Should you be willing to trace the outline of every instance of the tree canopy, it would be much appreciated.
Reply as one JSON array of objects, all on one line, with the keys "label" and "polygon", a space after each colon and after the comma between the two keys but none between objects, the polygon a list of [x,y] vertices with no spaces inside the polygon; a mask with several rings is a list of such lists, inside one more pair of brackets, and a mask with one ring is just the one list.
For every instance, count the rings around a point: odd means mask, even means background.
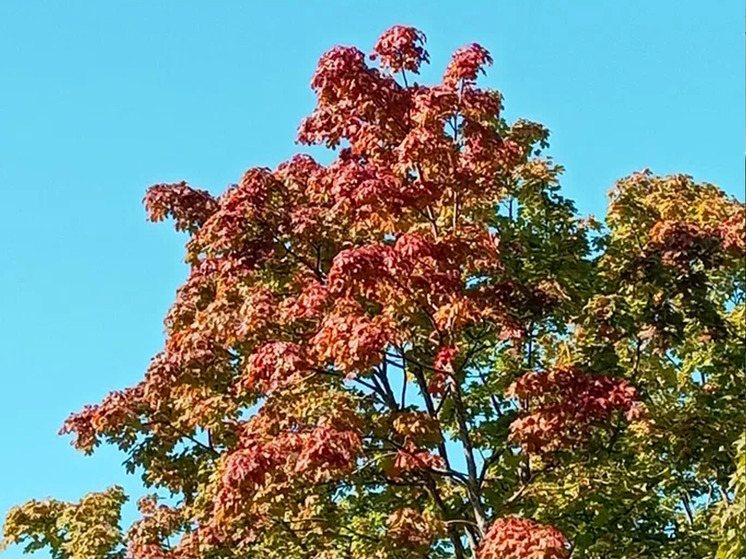
[{"label": "tree canopy", "polygon": [[145,205],[153,222],[169,218],[187,235],[186,260],[191,270],[165,320],[167,340],[140,382],[70,416],[61,428],[85,454],[110,443],[126,453],[126,468],[154,492],[138,502],[140,517],[131,527],[120,526],[124,492],[117,487],[83,497],[80,502],[34,501],[12,509],[5,518],[4,543],[49,550],[54,558],[202,559],[219,558],[411,559],[738,558],[744,555],[744,362],[746,358],[744,204],[686,175],[657,176],[646,170],[620,180],[613,189],[604,223],[581,216],[559,190],[562,168],[546,155],[549,131],[538,122],[504,120],[502,94],[477,86],[478,77],[492,61],[488,50],[474,43],[454,52],[439,84],[426,87],[414,79],[428,58],[422,31],[397,25],[382,34],[369,57],[355,47],[334,47],[321,57],[311,83],[318,104],[299,127],[298,141],[335,149],[335,159],[327,166],[301,154],[275,168],[252,168],[218,197],[184,183],[155,185],[146,192]]}]

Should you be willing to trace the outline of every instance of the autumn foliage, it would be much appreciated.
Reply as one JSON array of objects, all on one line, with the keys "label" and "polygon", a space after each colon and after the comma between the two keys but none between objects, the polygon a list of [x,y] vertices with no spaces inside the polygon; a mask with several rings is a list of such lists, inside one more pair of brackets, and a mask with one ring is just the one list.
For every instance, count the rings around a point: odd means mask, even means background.
[{"label": "autumn foliage", "polygon": [[[658,177],[644,170],[618,182],[604,224],[581,218],[557,190],[561,167],[544,155],[549,132],[537,122],[504,120],[501,94],[476,83],[493,61],[489,52],[477,43],[456,50],[436,86],[414,81],[428,56],[422,31],[397,25],[380,36],[369,57],[355,47],[335,47],[322,56],[310,83],[318,103],[299,128],[298,142],[333,147],[337,157],[327,166],[301,154],[275,168],[252,168],[218,197],[184,183],[151,186],[144,203],[153,222],[169,218],[188,236],[185,253],[190,272],[165,320],[167,340],[140,382],[70,416],[61,430],[86,454],[105,442],[126,452],[126,466],[157,494],[141,499],[138,520],[126,531],[118,526],[123,497],[117,490],[86,497],[80,504],[36,501],[10,511],[5,526],[5,542],[51,548],[56,557],[125,557],[129,559],[187,559],[228,557],[507,559],[726,557],[744,541],[727,537],[743,487],[736,483],[736,448],[746,417],[738,401],[744,390],[744,205],[686,176]],[[96,526],[105,532],[91,552],[85,550]],[[85,499],[102,502],[89,511]]]}]

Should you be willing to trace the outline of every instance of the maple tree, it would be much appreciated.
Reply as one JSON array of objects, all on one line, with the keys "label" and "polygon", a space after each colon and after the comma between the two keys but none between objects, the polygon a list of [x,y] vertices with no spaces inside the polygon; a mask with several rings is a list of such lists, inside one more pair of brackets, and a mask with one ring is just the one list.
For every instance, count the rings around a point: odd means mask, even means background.
[{"label": "maple tree", "polygon": [[126,467],[156,492],[138,501],[139,517],[128,530],[120,526],[124,493],[117,487],[84,497],[80,502],[33,501],[8,512],[3,541],[48,550],[57,558],[195,559],[200,558],[457,558],[502,559],[738,557],[744,554],[744,440],[744,205],[712,186],[682,175],[659,177],[645,170],[617,182],[604,225],[581,215],[559,192],[560,167],[545,155],[549,132],[537,122],[505,122],[500,92],[479,88],[477,79],[493,59],[476,43],[455,51],[439,85],[425,86],[412,80],[428,57],[422,32],[397,25],[382,34],[369,58],[355,47],[335,47],[322,56],[311,82],[318,104],[300,126],[298,141],[336,149],[336,158],[327,166],[301,154],[275,169],[253,168],[218,197],[183,183],[153,185],[144,199],[151,220],[173,219],[177,230],[186,232],[189,275],[166,318],[167,341],[140,382],[70,416],[62,428],[86,454],[105,442],[127,453]]}]

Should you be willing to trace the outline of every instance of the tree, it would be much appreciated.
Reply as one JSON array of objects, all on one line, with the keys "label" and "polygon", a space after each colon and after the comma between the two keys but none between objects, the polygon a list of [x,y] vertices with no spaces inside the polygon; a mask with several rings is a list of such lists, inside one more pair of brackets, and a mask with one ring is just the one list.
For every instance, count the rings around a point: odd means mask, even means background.
[{"label": "tree", "polygon": [[604,225],[578,216],[573,203],[559,195],[560,166],[544,155],[549,133],[542,125],[521,119],[511,125],[503,119],[501,93],[479,88],[475,82],[492,57],[477,43],[455,51],[438,86],[411,82],[428,58],[421,31],[396,25],[378,39],[370,59],[354,47],[335,47],[322,56],[311,83],[318,105],[300,127],[299,141],[336,149],[336,159],[327,167],[302,154],[274,169],[253,168],[218,198],[184,183],[153,185],[144,200],[152,221],[170,218],[189,236],[186,249],[190,273],[165,321],[168,340],[139,383],[69,417],[62,430],[87,454],[105,441],[127,453],[126,467],[157,492],[139,501],[140,518],[125,533],[118,523],[124,495],[118,488],[85,497],[79,504],[35,501],[9,511],[3,541],[47,548],[58,558],[194,559],[199,558],[461,558],[500,559],[736,557],[743,548],[744,308],[744,205],[712,186],[682,175],[659,177],[645,170],[617,182]]}]

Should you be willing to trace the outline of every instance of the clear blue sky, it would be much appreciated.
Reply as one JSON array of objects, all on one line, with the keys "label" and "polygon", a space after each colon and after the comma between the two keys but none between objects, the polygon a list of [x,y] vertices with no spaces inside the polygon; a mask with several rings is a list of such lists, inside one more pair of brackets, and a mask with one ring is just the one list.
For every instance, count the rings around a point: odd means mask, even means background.
[{"label": "clear blue sky", "polygon": [[[504,92],[508,117],[537,119],[552,129],[553,156],[566,166],[565,194],[576,199],[581,211],[603,216],[607,190],[617,178],[648,166],[656,173],[686,172],[744,198],[744,6],[742,0],[532,1],[415,2],[309,1],[262,2],[134,1],[124,2],[3,0],[0,5],[0,233],[0,435],[0,511],[29,498],[50,496],[70,499],[117,482],[136,489],[136,480],[123,474],[120,456],[109,450],[90,458],[77,453],[56,432],[67,414],[117,388],[135,383],[162,342],[162,319],[185,272],[182,238],[165,225],[147,225],[140,199],[151,183],[183,179],[217,193],[252,165],[274,165],[293,154],[296,126],[314,105],[309,80],[319,54],[336,43],[355,44],[368,51],[381,31],[395,23],[413,24],[426,32],[433,65],[423,78],[439,77],[452,49],[475,40],[491,50],[496,62],[484,84]],[[5,557],[20,557],[19,550],[10,550]]]}]

